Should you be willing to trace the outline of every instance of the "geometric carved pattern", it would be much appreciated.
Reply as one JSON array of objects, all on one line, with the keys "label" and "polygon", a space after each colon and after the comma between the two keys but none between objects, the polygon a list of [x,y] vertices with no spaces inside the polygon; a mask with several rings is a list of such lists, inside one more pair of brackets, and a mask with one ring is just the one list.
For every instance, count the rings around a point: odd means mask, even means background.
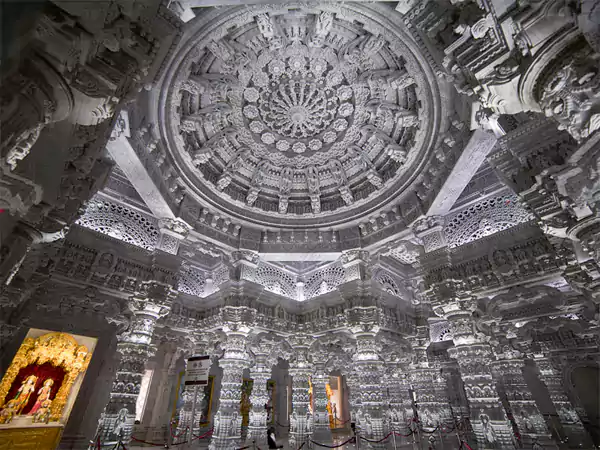
[{"label": "geometric carved pattern", "polygon": [[516,196],[511,194],[486,199],[466,209],[448,217],[444,230],[449,247],[457,247],[493,234],[513,227],[521,223],[527,222],[533,219],[532,214],[521,207]]},{"label": "geometric carved pattern", "polygon": [[204,290],[206,282],[204,273],[196,268],[185,265],[181,267],[177,290],[184,293],[200,297],[204,297]]},{"label": "geometric carved pattern", "polygon": [[400,291],[397,284],[394,280],[390,274],[383,270],[380,270],[373,279],[378,283],[381,284],[384,290],[389,293],[396,296],[400,296]]},{"label": "geometric carved pattern", "polygon": [[345,269],[340,265],[335,264],[315,273],[307,279],[305,286],[305,298],[308,299],[333,291],[341,284],[345,282]]},{"label": "geometric carved pattern", "polygon": [[[252,274],[248,273],[248,277],[247,279],[263,286],[265,290],[293,299],[297,299],[296,288],[296,283],[293,277],[286,272],[273,266],[266,264],[260,264],[258,268]],[[246,273],[243,277],[246,278]]]},{"label": "geometric carved pattern", "polygon": [[226,264],[222,264],[214,270],[212,275],[213,279],[213,284],[215,288],[226,282],[230,280],[230,273],[229,268]]},{"label": "geometric carved pattern", "polygon": [[90,201],[84,214],[76,223],[81,226],[126,242],[130,244],[150,250],[154,249],[158,241],[159,233],[158,227],[153,218],[144,215],[128,208],[122,205],[98,199]]},{"label": "geometric carved pattern", "polygon": [[443,320],[432,323],[430,326],[430,338],[431,342],[440,342],[453,339],[452,327],[449,321],[444,320]]}]

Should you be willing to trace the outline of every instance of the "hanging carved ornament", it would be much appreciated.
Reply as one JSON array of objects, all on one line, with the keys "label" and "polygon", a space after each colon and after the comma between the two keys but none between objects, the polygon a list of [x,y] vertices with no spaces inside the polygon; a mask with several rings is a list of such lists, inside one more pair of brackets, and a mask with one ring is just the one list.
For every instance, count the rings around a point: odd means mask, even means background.
[{"label": "hanging carved ornament", "polygon": [[576,139],[580,141],[589,137],[600,128],[600,102],[597,95],[600,91],[600,69],[598,65],[599,55],[583,42],[577,42],[569,49],[568,55],[560,54],[554,62],[555,66],[550,69],[542,81],[539,97],[540,106],[547,117],[553,117],[559,124],[559,129],[566,130]]},{"label": "hanging carved ornament", "polygon": [[[374,35],[355,23],[371,23],[372,17],[347,11],[342,4],[310,11],[299,3],[302,14],[274,14],[272,6],[253,5],[242,18],[234,14],[221,22],[220,32],[211,32],[212,40],[189,45],[189,51],[170,82],[166,120],[171,150],[183,156],[177,160],[192,162],[183,169],[192,174],[192,187],[202,196],[211,197],[225,209],[244,213],[245,217],[271,221],[286,216],[349,214],[349,210],[372,200],[383,201],[387,189],[411,176],[409,169],[426,149],[425,135],[432,118],[433,106],[427,83],[434,81],[426,76],[414,48],[409,47],[401,29],[380,30]],[[227,32],[233,24],[237,25],[235,34]]]}]

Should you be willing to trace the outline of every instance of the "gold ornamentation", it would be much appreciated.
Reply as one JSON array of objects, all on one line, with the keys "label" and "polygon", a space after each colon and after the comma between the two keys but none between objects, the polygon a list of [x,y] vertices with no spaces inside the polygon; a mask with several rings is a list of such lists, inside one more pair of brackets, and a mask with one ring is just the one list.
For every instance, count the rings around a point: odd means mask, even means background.
[{"label": "gold ornamentation", "polygon": [[57,447],[61,437],[63,428],[59,426],[54,427],[18,428],[0,429],[0,450],[53,450]]},{"label": "gold ornamentation", "polygon": [[20,370],[32,364],[40,365],[48,362],[57,367],[61,366],[65,371],[65,377],[60,388],[52,402],[50,418],[51,422],[60,420],[73,384],[80,373],[84,373],[90,363],[91,355],[86,346],[78,344],[72,336],[66,333],[54,332],[35,338],[25,338],[0,384],[0,398],[3,402],[0,406],[4,406],[8,392]]}]

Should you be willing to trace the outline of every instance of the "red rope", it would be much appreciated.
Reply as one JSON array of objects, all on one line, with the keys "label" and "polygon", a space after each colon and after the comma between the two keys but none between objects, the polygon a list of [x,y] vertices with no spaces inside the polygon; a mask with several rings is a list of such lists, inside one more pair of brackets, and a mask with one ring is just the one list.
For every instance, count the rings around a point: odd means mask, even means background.
[{"label": "red rope", "polygon": [[355,440],[355,437],[351,437],[351,438],[344,442],[340,444],[336,445],[332,445],[332,446],[324,444],[319,443],[311,440],[312,443],[318,446],[327,448],[334,449],[345,445],[349,443],[350,442]]},{"label": "red rope", "polygon": [[393,432],[391,432],[386,435],[386,436],[381,439],[376,441],[374,440],[370,440],[361,436],[360,438],[368,442],[373,443],[378,443],[382,442],[387,439],[391,436]]},{"label": "red rope", "polygon": [[153,446],[157,446],[164,447],[165,444],[163,443],[154,443],[138,439],[132,436],[131,435],[131,439],[137,442],[138,442]]},{"label": "red rope", "polygon": [[214,429],[211,429],[202,435],[198,436],[193,436],[195,437],[191,440],[197,440],[202,439],[206,437],[212,433]]},{"label": "red rope", "polygon": [[411,436],[414,432],[412,429],[408,434],[404,435],[406,434],[399,433],[394,431],[394,434],[397,436],[402,437],[406,437]]}]

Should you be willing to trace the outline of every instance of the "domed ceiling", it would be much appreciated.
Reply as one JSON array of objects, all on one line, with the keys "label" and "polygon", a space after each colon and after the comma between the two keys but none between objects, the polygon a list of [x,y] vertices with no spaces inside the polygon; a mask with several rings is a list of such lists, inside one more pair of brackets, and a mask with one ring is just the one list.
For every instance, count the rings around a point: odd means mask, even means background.
[{"label": "domed ceiling", "polygon": [[166,78],[161,100],[160,123],[171,154],[185,181],[201,202],[240,219],[266,226],[300,226],[332,225],[373,212],[405,192],[422,168],[431,151],[440,123],[441,109],[437,85],[429,67],[414,41],[386,16],[394,12],[379,5],[338,5],[308,6],[291,2],[282,7],[271,5],[225,8],[203,14],[194,20]]}]

